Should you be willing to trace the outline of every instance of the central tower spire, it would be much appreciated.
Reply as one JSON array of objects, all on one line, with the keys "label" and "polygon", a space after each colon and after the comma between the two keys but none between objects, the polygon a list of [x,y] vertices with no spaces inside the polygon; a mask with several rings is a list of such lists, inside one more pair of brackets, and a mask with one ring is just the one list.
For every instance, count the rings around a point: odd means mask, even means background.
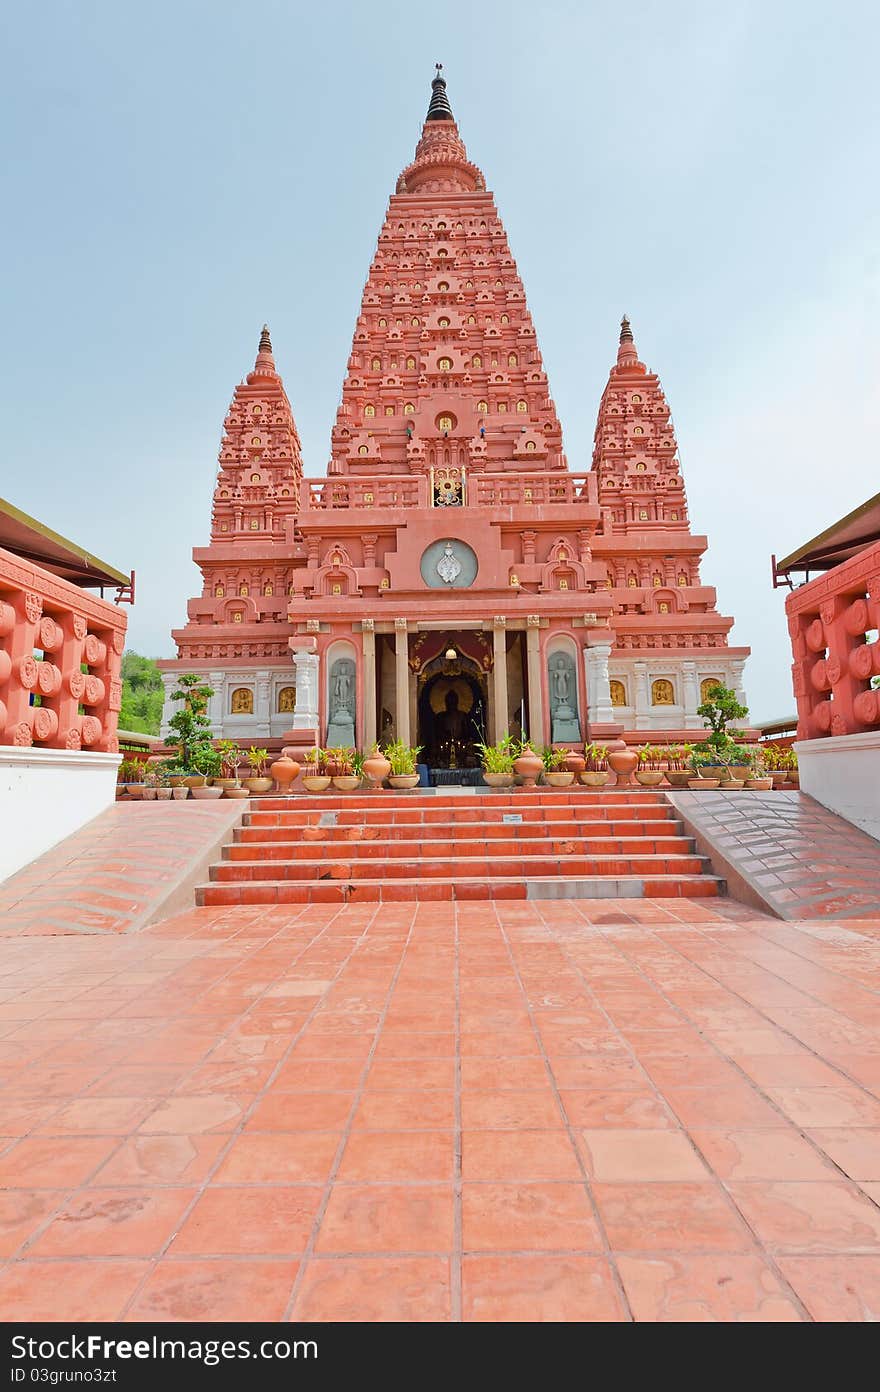
[{"label": "central tower spire", "polygon": [[441,74],[443,65],[438,62],[435,66],[436,70],[436,75],[432,82],[432,96],[425,121],[453,121],[454,117],[446,92],[446,83]]}]

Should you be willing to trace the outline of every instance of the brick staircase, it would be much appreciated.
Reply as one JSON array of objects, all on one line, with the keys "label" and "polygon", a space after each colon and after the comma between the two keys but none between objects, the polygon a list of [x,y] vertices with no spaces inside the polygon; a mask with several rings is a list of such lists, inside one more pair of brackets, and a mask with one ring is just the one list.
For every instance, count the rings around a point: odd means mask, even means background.
[{"label": "brick staircase", "polygon": [[724,882],[710,874],[664,794],[645,790],[598,791],[575,789],[501,794],[391,793],[254,798],[221,861],[210,868],[210,882],[197,888],[197,903],[209,906],[255,904],[382,901],[714,896],[725,892]]}]

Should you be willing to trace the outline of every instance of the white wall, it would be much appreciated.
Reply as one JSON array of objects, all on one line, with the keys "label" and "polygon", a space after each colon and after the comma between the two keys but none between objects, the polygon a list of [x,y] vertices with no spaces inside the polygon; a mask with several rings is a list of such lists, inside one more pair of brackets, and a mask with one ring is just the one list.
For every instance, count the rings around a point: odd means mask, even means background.
[{"label": "white wall", "polygon": [[114,754],[0,746],[0,882],[90,821],[115,801],[116,774],[121,758]]},{"label": "white wall", "polygon": [[798,759],[801,789],[832,810],[880,841],[880,732],[798,741],[794,746]]}]

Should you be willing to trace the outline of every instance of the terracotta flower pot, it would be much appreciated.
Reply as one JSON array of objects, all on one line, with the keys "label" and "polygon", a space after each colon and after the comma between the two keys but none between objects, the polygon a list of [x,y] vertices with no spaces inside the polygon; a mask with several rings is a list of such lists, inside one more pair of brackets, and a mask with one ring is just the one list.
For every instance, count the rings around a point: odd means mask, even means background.
[{"label": "terracotta flower pot", "polygon": [[717,789],[720,784],[720,778],[702,778],[698,777],[689,779],[688,786],[690,789],[699,790]]},{"label": "terracotta flower pot", "polygon": [[670,785],[675,788],[683,788],[687,787],[691,776],[687,771],[677,770],[666,770],[665,776]]},{"label": "terracotta flower pot", "polygon": [[250,796],[250,792],[246,787],[240,785],[224,789],[224,797],[235,799],[242,799]]},{"label": "terracotta flower pot", "polygon": [[586,764],[586,760],[584,756],[576,751],[569,751],[564,761],[561,766],[561,770],[579,774],[585,770]]},{"label": "terracotta flower pot", "polygon": [[172,796],[173,790],[171,787],[160,787],[155,790],[157,800],[170,800]]},{"label": "terracotta flower pot", "polygon": [[751,769],[749,765],[739,765],[731,764],[728,771],[731,779],[744,782],[751,777]]},{"label": "terracotta flower pot", "polygon": [[253,776],[244,780],[246,788],[253,794],[264,794],[272,791],[273,781],[272,777],[262,776]]},{"label": "terracotta flower pot", "polygon": [[575,773],[562,770],[553,770],[545,773],[545,781],[550,787],[564,788],[569,787],[574,783],[575,777]]},{"label": "terracotta flower pot", "polygon": [[216,800],[222,798],[224,790],[218,787],[205,785],[200,787],[195,787],[190,790],[193,798],[197,800]]},{"label": "terracotta flower pot", "polygon": [[170,790],[174,800],[186,800],[190,795],[190,789],[183,785],[174,787]]},{"label": "terracotta flower pot", "polygon": [[271,764],[270,773],[276,784],[280,793],[288,793],[292,782],[300,773],[300,764],[286,755],[282,755],[279,759]]},{"label": "terracotta flower pot", "polygon": [[794,788],[799,789],[800,785],[799,776],[799,770],[788,770],[788,778],[790,785]]},{"label": "terracotta flower pot", "polygon": [[349,775],[337,775],[332,778],[333,786],[340,791],[345,792],[355,792],[360,786],[361,778],[357,775],[351,774]]},{"label": "terracotta flower pot", "polygon": [[665,775],[663,771],[653,770],[637,770],[635,773],[635,778],[642,786],[651,787],[659,786],[662,782]]},{"label": "terracotta flower pot", "polygon": [[514,762],[515,771],[523,780],[523,787],[530,789],[535,787],[537,778],[543,770],[543,762],[540,756],[529,748],[520,754]]},{"label": "terracotta flower pot", "polygon": [[722,790],[731,791],[741,790],[744,786],[745,780],[739,779],[728,779],[720,781],[719,786]]},{"label": "terracotta flower pot", "polygon": [[617,776],[617,786],[625,787],[632,786],[632,775],[638,764],[638,753],[625,747],[620,749],[610,749],[607,757],[609,765]]},{"label": "terracotta flower pot", "polygon": [[785,784],[788,779],[788,772],[784,770],[779,770],[777,771],[773,771],[770,775],[774,787],[780,787]]},{"label": "terracotta flower pot", "polygon": [[168,782],[168,786],[174,789],[182,786],[186,786],[186,780],[184,775],[176,775],[169,778]]},{"label": "terracotta flower pot", "polygon": [[206,786],[207,780],[203,775],[191,775],[184,778],[184,783],[188,788],[192,789]]},{"label": "terracotta flower pot", "polygon": [[143,794],[144,788],[142,784],[126,784],[126,790],[130,799],[137,800],[141,800]]},{"label": "terracotta flower pot", "polygon": [[233,778],[219,777],[211,780],[213,786],[219,787],[225,791],[225,790],[236,787],[236,780]]},{"label": "terracotta flower pot", "polygon": [[302,778],[302,784],[305,790],[310,793],[320,793],[325,791],[330,787],[331,781],[329,775],[304,774]]},{"label": "terracotta flower pot", "polygon": [[773,780],[770,776],[746,779],[744,787],[748,790],[768,791],[772,789],[774,785]]},{"label": "terracotta flower pot", "polygon": [[376,752],[364,759],[364,772],[373,785],[374,790],[378,790],[390,773],[391,767],[390,762],[384,754]]},{"label": "terracotta flower pot", "polygon": [[586,771],[579,774],[579,780],[582,785],[594,788],[600,788],[607,785],[609,778],[609,773],[606,771]]},{"label": "terracotta flower pot", "polygon": [[392,775],[389,778],[389,782],[392,788],[399,789],[411,789],[417,787],[419,783],[419,773],[410,774]]},{"label": "terracotta flower pot", "polygon": [[142,790],[142,796],[143,800],[155,800],[157,795],[158,790],[154,787],[144,786]]},{"label": "terracotta flower pot", "polygon": [[510,773],[489,773],[484,770],[482,776],[486,785],[492,788],[507,788],[514,785],[514,775]]}]

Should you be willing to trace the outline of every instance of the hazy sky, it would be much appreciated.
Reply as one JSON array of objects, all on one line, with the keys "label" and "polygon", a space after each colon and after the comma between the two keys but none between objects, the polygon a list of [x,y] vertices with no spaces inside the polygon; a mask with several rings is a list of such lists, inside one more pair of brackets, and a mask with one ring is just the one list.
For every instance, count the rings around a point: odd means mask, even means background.
[{"label": "hazy sky", "polygon": [[675,419],[694,530],[709,535],[703,582],[717,585],[720,610],[737,617],[733,641],[753,645],[745,679],[755,719],[793,710],[782,594],[770,588],[770,552],[785,554],[878,489],[880,205],[877,78],[880,24],[876,3],[569,3],[317,4],[46,1],[3,9],[0,184],[2,273],[0,405],[6,455],[0,494],[139,578],[129,644],[150,655],[171,655],[170,628],[183,623],[187,598],[200,588],[189,550],[207,541],[220,428],[235,383],[251,368],[262,322],[268,320],[311,475],[322,474],[364,280],[389,195],[419,136],[435,59],[445,62],[451,102],[470,155],[486,172],[524,281],[573,470],[589,467],[597,406],[616,348],[620,313],[630,313],[641,358],[660,373]]}]

